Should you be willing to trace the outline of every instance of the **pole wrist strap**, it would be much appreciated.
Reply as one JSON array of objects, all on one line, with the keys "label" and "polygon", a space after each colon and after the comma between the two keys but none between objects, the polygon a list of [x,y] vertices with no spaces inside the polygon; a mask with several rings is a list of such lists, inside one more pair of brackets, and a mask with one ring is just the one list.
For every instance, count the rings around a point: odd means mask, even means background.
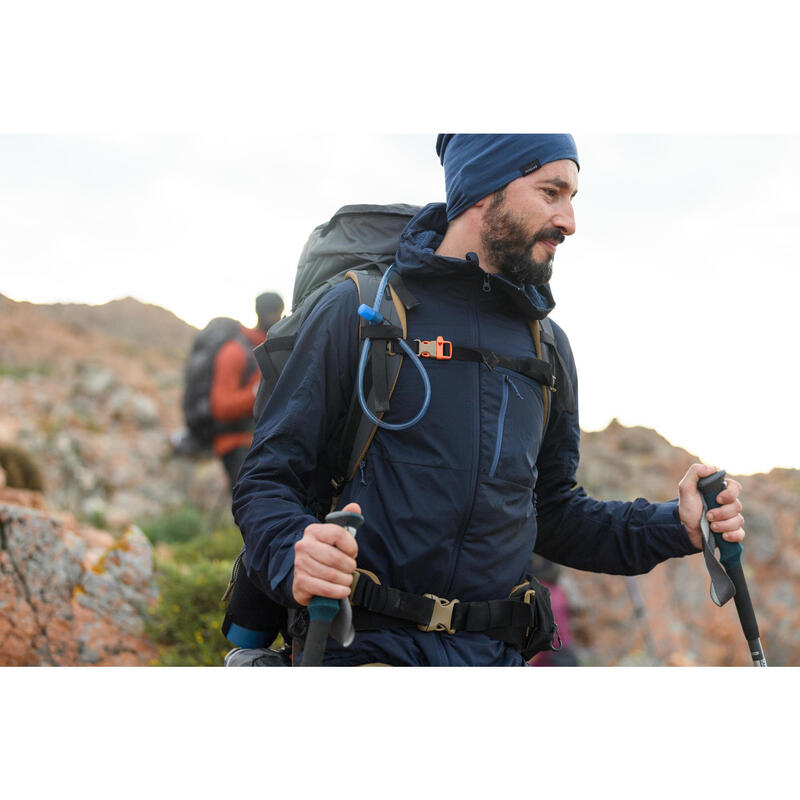
[{"label": "pole wrist strap", "polygon": [[733,583],[722,565],[715,556],[715,546],[712,532],[705,514],[705,507],[700,521],[703,543],[703,553],[706,565],[711,579],[710,594],[712,601],[718,606],[722,606],[735,596],[736,591]]}]

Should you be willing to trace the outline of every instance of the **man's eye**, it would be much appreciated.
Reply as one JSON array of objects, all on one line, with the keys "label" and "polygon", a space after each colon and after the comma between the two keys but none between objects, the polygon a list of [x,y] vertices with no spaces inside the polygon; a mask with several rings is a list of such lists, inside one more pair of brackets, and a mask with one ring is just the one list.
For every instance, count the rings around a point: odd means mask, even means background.
[{"label": "man's eye", "polygon": [[558,194],[557,190],[545,188],[543,191],[549,198],[555,198]]}]

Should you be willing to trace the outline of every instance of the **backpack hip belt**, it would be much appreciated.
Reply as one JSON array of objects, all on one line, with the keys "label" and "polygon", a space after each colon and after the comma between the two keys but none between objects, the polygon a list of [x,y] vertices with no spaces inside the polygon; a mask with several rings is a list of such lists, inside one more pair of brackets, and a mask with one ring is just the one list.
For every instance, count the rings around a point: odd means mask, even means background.
[{"label": "backpack hip belt", "polygon": [[[350,601],[353,608],[353,624],[356,630],[372,630],[388,627],[415,627],[422,632],[442,632],[456,634],[460,631],[479,632],[513,646],[528,660],[539,651],[547,649],[558,650],[562,648],[557,625],[553,617],[548,589],[533,578],[514,588],[507,599],[463,602],[439,597],[433,594],[416,595],[383,585],[374,573],[357,568],[351,590]],[[553,645],[554,639],[558,639],[558,646]]]}]

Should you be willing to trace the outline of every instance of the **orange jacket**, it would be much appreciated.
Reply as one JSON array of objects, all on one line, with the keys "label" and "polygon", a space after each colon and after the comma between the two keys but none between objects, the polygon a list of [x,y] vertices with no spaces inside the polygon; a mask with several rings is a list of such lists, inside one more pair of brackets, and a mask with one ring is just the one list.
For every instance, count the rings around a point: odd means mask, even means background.
[{"label": "orange jacket", "polygon": [[[215,358],[211,392],[211,412],[214,419],[226,422],[232,422],[243,419],[249,420],[252,416],[256,390],[259,378],[259,372],[254,363],[252,353],[248,352],[241,341],[233,339],[222,345]],[[213,450],[219,458],[240,446],[249,446],[252,440],[252,431],[235,432],[219,434],[213,438]],[[258,329],[248,329],[243,327],[239,330],[249,341],[253,348],[262,343],[265,338],[264,332]],[[248,371],[253,371],[248,378]]]}]

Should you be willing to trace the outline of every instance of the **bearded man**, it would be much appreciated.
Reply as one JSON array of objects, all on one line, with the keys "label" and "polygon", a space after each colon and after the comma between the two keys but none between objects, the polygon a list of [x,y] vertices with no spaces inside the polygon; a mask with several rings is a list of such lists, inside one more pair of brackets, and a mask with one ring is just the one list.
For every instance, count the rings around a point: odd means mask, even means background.
[{"label": "bearded man", "polygon": [[[277,603],[294,608],[306,607],[314,596],[348,599],[357,573],[384,605],[365,610],[354,604],[355,640],[347,649],[329,639],[325,665],[525,665],[523,654],[500,630],[508,599],[524,580],[532,552],[571,568],[616,574],[641,574],[666,559],[700,553],[702,502],[696,482],[714,471],[712,467],[694,464],[678,486],[678,499],[667,503],[598,501],[576,485],[580,438],[575,364],[567,336],[550,321],[561,377],[546,414],[548,390],[523,368],[537,359],[532,322],[543,323],[554,307],[549,281],[557,247],[576,231],[573,203],[578,187],[579,159],[573,138],[565,134],[440,134],[435,146],[445,172],[447,202],[427,205],[407,224],[398,247],[394,269],[418,303],[408,311],[407,342],[444,340],[483,356],[476,359],[424,359],[431,390],[427,414],[406,430],[378,429],[356,476],[341,492],[337,508],[364,514],[356,540],[341,527],[316,520],[307,510],[308,485],[320,473],[343,424],[357,375],[356,288],[349,280],[328,291],[302,328],[289,361],[260,420],[234,492],[234,514],[247,546],[245,567],[250,578]],[[416,368],[405,358],[384,422],[412,420],[420,407],[422,388]],[[731,479],[719,498],[713,529],[730,542],[744,538],[739,484]],[[422,625],[412,617],[425,601],[434,606],[437,623]]]}]

